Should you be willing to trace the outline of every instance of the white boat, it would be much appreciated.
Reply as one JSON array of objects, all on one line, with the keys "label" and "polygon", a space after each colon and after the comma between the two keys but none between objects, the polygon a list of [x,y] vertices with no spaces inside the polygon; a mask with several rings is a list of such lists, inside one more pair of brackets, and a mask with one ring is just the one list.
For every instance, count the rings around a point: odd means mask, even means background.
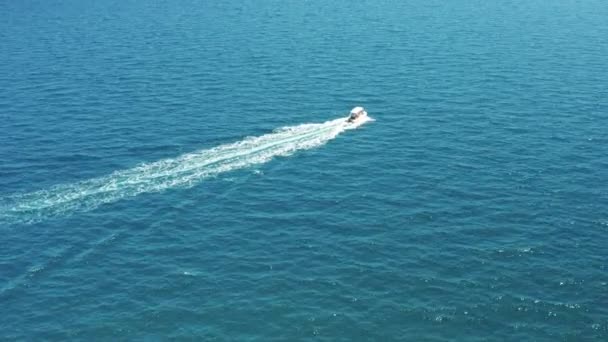
[{"label": "white boat", "polygon": [[353,108],[350,112],[350,114],[347,120],[347,123],[355,123],[359,122],[363,120],[367,117],[367,113],[363,107],[358,106],[358,107]]}]

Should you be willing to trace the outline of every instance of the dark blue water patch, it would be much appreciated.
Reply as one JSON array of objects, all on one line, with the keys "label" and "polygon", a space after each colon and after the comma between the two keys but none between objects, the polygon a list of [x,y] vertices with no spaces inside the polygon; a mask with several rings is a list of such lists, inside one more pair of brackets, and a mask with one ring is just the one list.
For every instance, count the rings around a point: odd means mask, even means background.
[{"label": "dark blue water patch", "polygon": [[607,86],[608,28],[604,1],[451,2],[348,1],[285,3],[273,0],[242,2],[108,2],[18,2],[4,5],[0,27],[3,50],[0,71],[0,214],[13,207],[20,196],[106,177],[117,172],[270,133],[280,127],[323,122],[345,116],[350,108],[362,104],[376,120],[310,149],[214,175],[187,186],[168,187],[87,207],[85,200],[77,211],[52,211],[28,222],[29,211],[9,211],[15,220],[3,221],[0,254],[0,337],[10,340],[122,339],[287,340],[304,339],[341,340],[605,340],[608,332],[606,253],[608,227]]}]

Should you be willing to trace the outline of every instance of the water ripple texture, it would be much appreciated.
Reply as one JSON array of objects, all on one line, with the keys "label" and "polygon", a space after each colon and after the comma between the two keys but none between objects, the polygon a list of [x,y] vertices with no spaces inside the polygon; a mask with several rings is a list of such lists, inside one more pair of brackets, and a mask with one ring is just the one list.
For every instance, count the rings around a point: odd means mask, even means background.
[{"label": "water ripple texture", "polygon": [[[332,0],[233,0],[211,1],[189,0],[21,0],[0,2],[0,341],[123,341],[127,340],[282,341],[608,341],[608,1],[602,0]],[[348,131],[343,117],[354,106],[363,106],[376,121]]]}]

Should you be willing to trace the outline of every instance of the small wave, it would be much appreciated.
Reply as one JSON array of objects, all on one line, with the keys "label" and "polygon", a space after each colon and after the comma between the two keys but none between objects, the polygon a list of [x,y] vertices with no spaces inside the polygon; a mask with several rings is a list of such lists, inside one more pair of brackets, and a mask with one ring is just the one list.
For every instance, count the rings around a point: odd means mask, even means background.
[{"label": "small wave", "polygon": [[222,173],[264,163],[278,156],[287,156],[299,150],[311,149],[325,144],[345,130],[358,127],[365,122],[354,125],[347,125],[344,118],[317,124],[305,124],[277,129],[271,133],[255,137],[248,137],[240,141],[182,155],[174,158],[145,163],[133,168],[114,172],[108,175],[75,183],[58,185],[44,190],[10,196],[0,201],[0,222],[17,223],[32,223],[56,216],[65,215],[75,212],[92,210],[103,204],[114,202],[124,198],[136,196],[143,193],[158,192],[177,187],[187,188],[195,185],[205,178],[216,176]]}]

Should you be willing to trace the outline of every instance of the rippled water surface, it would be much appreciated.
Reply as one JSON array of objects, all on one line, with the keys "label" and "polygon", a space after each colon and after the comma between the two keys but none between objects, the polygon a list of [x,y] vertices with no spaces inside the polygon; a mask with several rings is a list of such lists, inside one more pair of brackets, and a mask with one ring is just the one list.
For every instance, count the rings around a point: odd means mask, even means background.
[{"label": "rippled water surface", "polygon": [[[399,1],[395,0],[219,1],[24,1],[0,2],[0,340],[154,340],[192,338],[196,340],[469,340],[606,341],[608,334],[608,5],[605,1]],[[374,120],[349,128],[342,119],[353,105],[364,105]]]}]

